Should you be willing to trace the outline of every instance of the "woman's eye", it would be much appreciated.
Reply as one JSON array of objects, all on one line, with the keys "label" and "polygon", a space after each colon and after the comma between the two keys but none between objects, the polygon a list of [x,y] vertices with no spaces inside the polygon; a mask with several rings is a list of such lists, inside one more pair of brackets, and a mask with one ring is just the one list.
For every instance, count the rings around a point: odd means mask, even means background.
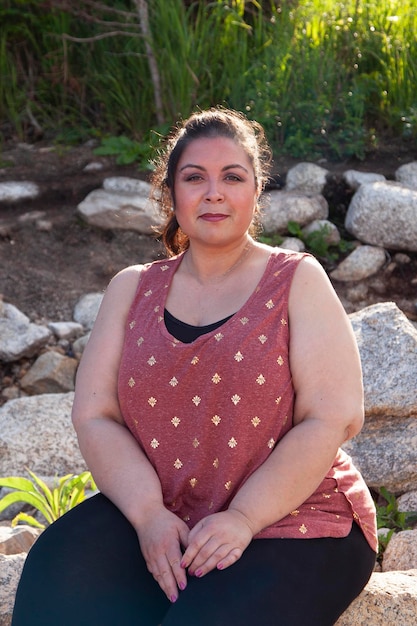
[{"label": "woman's eye", "polygon": [[187,175],[186,180],[187,182],[191,182],[200,181],[202,178],[203,177],[199,174],[192,174],[188,176]]},{"label": "woman's eye", "polygon": [[242,178],[239,176],[235,174],[228,174],[226,178],[226,180],[229,180],[233,182],[238,182],[242,181]]}]

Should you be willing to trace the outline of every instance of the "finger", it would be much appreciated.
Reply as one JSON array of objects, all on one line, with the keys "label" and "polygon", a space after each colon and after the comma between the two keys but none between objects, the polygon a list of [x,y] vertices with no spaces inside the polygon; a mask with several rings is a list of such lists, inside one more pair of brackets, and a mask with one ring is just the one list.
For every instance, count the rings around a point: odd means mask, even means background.
[{"label": "finger", "polygon": [[178,597],[178,589],[176,580],[171,567],[166,556],[162,559],[159,559],[156,565],[152,568],[150,570],[154,578],[158,583],[161,588],[171,602],[175,602]]},{"label": "finger", "polygon": [[171,569],[177,585],[180,590],[184,590],[187,584],[187,577],[183,567],[181,567],[181,553],[177,557],[169,558],[168,559]]}]

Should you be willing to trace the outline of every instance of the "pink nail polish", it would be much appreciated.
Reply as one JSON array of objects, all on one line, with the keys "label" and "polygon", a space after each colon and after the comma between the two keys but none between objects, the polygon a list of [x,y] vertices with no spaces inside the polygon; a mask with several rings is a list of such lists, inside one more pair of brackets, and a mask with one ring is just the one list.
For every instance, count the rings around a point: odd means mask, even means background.
[{"label": "pink nail polish", "polygon": [[182,582],[179,585],[180,590],[183,591],[186,587],[186,583]]},{"label": "pink nail polish", "polygon": [[199,569],[197,571],[196,569],[195,576],[199,578],[203,576],[203,571]]},{"label": "pink nail polish", "polygon": [[177,596],[176,595],[172,595],[170,599],[171,602],[174,603],[176,602],[177,598]]}]

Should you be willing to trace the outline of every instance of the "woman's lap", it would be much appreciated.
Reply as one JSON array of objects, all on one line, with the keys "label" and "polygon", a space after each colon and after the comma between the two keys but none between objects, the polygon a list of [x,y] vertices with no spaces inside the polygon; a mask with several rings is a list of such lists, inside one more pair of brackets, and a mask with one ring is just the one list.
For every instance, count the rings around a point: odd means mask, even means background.
[{"label": "woman's lap", "polygon": [[224,571],[213,571],[201,579],[189,578],[186,590],[181,592],[177,603],[171,604],[147,570],[134,529],[112,503],[100,494],[81,504],[45,531],[34,545],[27,559],[17,594],[12,626],[158,626],[222,626],[228,624],[274,626],[322,626],[331,625],[365,585],[371,573],[375,556],[355,524],[349,537],[344,539],[265,539],[253,541],[238,562]]}]

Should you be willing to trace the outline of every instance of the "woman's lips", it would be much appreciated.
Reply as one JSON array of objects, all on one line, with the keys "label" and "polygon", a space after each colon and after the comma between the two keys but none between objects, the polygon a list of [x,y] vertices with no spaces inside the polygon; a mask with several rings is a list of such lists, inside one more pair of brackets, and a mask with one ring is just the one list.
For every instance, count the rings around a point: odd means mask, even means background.
[{"label": "woman's lips", "polygon": [[216,214],[210,213],[205,213],[200,216],[203,220],[212,222],[216,222],[221,221],[227,218],[228,216],[224,214],[214,213]]}]

